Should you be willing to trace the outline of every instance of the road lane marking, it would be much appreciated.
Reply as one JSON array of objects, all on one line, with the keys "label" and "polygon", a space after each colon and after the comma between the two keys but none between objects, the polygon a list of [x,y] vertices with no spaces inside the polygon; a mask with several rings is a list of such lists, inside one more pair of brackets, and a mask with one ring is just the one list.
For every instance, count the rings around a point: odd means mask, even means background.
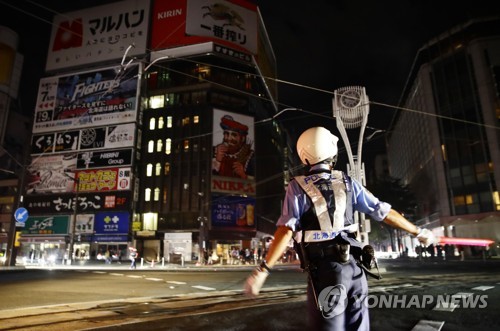
[{"label": "road lane marking", "polygon": [[166,281],[166,283],[169,283],[179,285],[183,285],[187,284],[186,282],[174,281]]},{"label": "road lane marking", "polygon": [[437,304],[436,305],[433,309],[433,310],[440,311],[447,311],[452,312],[456,309],[455,308],[459,307],[459,302],[463,302],[463,300],[457,300],[461,298],[466,298],[472,296],[473,294],[474,293],[470,293],[458,292],[460,293],[453,294],[450,299],[446,298],[446,300],[438,300]]},{"label": "road lane marking", "polygon": [[145,278],[146,280],[157,281],[162,281],[165,279],[159,278]]},{"label": "road lane marking", "polygon": [[142,276],[138,275],[127,275],[127,277],[134,278],[142,278]]},{"label": "road lane marking", "polygon": [[209,287],[198,285],[196,285],[191,287],[199,289],[209,291],[217,290],[214,288]]},{"label": "road lane marking", "polygon": [[411,331],[440,331],[444,324],[444,321],[438,321],[424,320],[420,320],[414,327]]},{"label": "road lane marking", "polygon": [[110,273],[110,275],[117,276],[124,276],[124,274],[120,273]]},{"label": "road lane marking", "polygon": [[494,286],[480,286],[472,288],[472,290],[476,290],[483,291],[489,290],[494,288]]}]

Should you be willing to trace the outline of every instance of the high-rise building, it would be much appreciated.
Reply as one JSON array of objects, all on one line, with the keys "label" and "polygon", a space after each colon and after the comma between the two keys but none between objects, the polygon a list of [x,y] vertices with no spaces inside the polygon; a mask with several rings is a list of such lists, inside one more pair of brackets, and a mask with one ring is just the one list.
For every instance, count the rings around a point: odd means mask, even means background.
[{"label": "high-rise building", "polygon": [[437,236],[488,238],[498,243],[500,239],[500,199],[498,190],[500,183],[500,125],[500,16],[486,18],[472,20],[449,30],[427,43],[418,51],[400,102],[401,109],[393,119],[387,146],[390,175],[401,179],[412,187],[418,201],[415,222],[432,229]]}]

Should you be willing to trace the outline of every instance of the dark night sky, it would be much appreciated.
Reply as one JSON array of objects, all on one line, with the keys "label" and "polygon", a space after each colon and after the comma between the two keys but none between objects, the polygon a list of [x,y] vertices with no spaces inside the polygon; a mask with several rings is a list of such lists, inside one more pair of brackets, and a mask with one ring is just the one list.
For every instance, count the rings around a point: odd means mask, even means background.
[{"label": "dark night sky", "polygon": [[[336,126],[332,114],[332,104],[333,90],[344,86],[357,85],[365,86],[370,101],[396,106],[417,51],[430,39],[458,24],[479,16],[500,14],[500,1],[482,0],[471,1],[429,0],[391,0],[385,1],[351,0],[277,1],[254,1],[259,7],[276,56],[279,79],[287,83],[279,83],[279,108],[294,107],[319,114],[317,115],[288,111],[279,117],[287,127],[301,131],[311,125],[324,125],[336,133]],[[45,61],[53,14],[79,9],[115,1],[77,0],[0,0],[0,24],[10,27],[22,36],[20,50],[25,56],[25,64],[21,94],[21,104],[24,109],[32,109],[36,98],[36,90]],[[393,108],[377,105],[371,105],[366,136],[374,131],[370,128],[387,129],[394,112]],[[363,156],[365,161],[378,151],[384,151],[381,134],[365,145]]]}]

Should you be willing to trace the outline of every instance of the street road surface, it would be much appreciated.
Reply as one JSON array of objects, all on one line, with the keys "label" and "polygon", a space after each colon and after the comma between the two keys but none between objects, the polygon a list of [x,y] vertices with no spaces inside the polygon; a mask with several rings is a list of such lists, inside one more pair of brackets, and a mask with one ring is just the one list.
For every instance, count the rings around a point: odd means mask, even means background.
[{"label": "street road surface", "polygon": [[[200,330],[303,330],[307,328],[305,306],[305,275],[295,266],[283,266],[272,272],[258,300],[247,299],[241,292],[243,282],[252,268],[227,269],[215,268],[188,271],[156,270],[120,270],[111,268],[98,270],[30,270],[12,273],[0,272],[2,299],[0,303],[0,330]],[[498,330],[500,325],[500,276],[500,261],[409,261],[388,260],[380,262],[385,269],[382,280],[369,280],[370,294],[366,301],[369,306],[372,330],[412,330],[423,323],[438,325],[434,330]]]}]

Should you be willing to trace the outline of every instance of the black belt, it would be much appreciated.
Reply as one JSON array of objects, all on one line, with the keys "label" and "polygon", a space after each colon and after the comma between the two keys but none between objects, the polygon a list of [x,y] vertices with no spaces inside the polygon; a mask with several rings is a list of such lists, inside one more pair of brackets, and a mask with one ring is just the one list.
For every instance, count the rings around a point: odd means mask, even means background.
[{"label": "black belt", "polygon": [[347,262],[349,259],[349,253],[346,252],[346,248],[350,244],[337,244],[321,245],[314,244],[310,245],[306,245],[305,249],[308,255],[309,260],[313,261],[319,259],[330,258],[334,261],[339,262]]}]

